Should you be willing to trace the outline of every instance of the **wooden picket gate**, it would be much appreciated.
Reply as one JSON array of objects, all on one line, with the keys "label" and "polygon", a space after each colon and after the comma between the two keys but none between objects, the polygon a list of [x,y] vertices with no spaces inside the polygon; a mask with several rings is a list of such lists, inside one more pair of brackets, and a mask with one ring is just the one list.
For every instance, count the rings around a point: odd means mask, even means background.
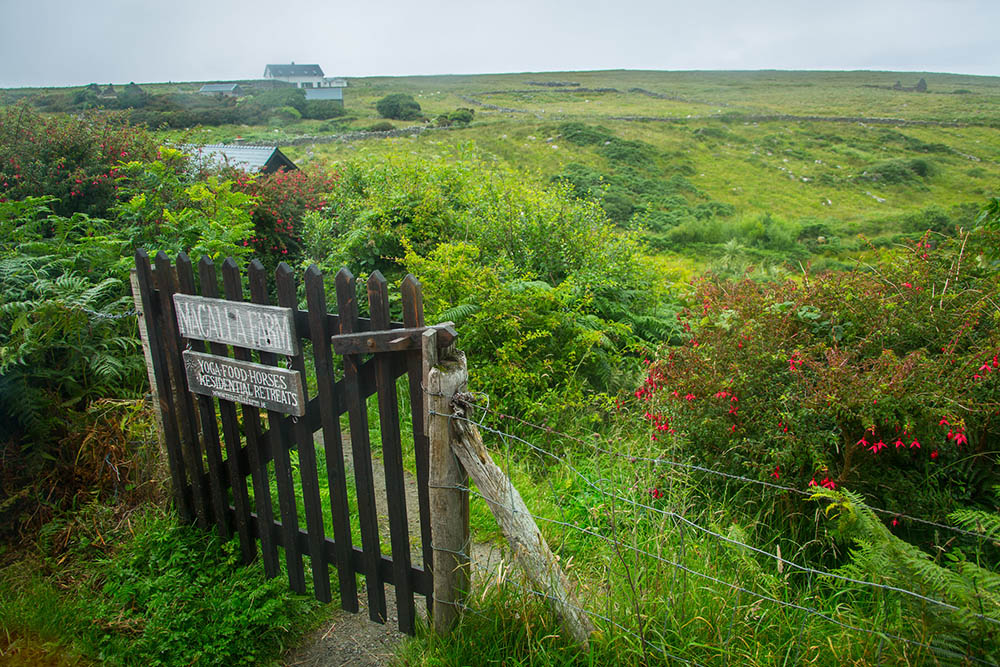
[{"label": "wooden picket gate", "polygon": [[[410,275],[401,284],[403,323],[390,321],[387,281],[376,271],[366,284],[370,318],[359,317],[354,277],[345,268],[336,275],[337,314],[328,314],[322,276],[314,265],[305,273],[306,312],[298,309],[297,287],[290,268],[282,262],[275,273],[276,305],[269,304],[267,273],[257,260],[249,265],[250,303],[244,301],[242,275],[232,258],[222,263],[222,296],[214,263],[203,257],[198,266],[199,294],[190,258],[181,253],[174,266],[164,253],[157,254],[154,265],[143,250],[136,254],[136,277],[153,380],[176,506],[180,516],[227,539],[238,536],[242,560],[248,563],[260,554],[266,576],[275,578],[280,571],[278,547],[282,547],[290,587],[301,594],[307,592],[303,556],[309,556],[315,598],[331,601],[330,564],[337,569],[341,607],[357,613],[359,606],[356,573],[365,576],[370,619],[384,623],[387,616],[384,584],[395,586],[399,629],[414,633],[415,594],[425,595],[430,606],[433,589],[428,484],[429,456],[424,407],[423,310],[420,284]],[[405,497],[402,438],[395,380],[408,375],[418,490],[421,552],[417,564],[412,562]],[[388,506],[391,557],[381,553],[369,435],[367,397],[377,397]],[[356,491],[356,520],[361,536],[361,548],[352,543],[350,504],[340,418],[348,414]],[[323,504],[313,433],[322,430],[330,506]],[[305,340],[310,340],[317,396],[308,396]],[[305,529],[300,524],[292,451],[297,454]],[[438,347],[449,346],[457,336],[451,327],[435,327]],[[342,357],[342,378],[335,379],[334,354]],[[333,537],[325,535],[324,511],[331,517]],[[277,489],[278,518],[273,515],[272,479]]]}]

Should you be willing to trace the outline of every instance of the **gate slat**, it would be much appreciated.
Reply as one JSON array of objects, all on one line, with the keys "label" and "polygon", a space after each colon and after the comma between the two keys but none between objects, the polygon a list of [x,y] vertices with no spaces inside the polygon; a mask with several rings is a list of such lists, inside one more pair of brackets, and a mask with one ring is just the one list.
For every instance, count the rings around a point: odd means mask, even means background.
[{"label": "gate slat", "polygon": [[188,495],[184,469],[184,462],[176,422],[173,418],[174,412],[174,402],[169,380],[165,355],[165,343],[162,339],[162,315],[157,306],[154,292],[155,286],[150,258],[144,250],[140,249],[135,254],[135,259],[141,302],[147,318],[147,333],[156,384],[156,392],[160,405],[164,440],[168,455],[168,465],[173,489],[175,506],[182,521],[190,523],[194,514]]},{"label": "gate slat", "polygon": [[[348,407],[362,544],[364,556],[370,620],[382,623],[387,619],[385,590],[378,566],[381,556],[376,511],[366,405],[360,391],[358,373],[361,355],[345,355],[343,359],[344,373],[344,394]],[[357,326],[357,311],[355,278],[346,268],[337,272],[336,283],[340,334],[354,333]]]},{"label": "gate slat", "polygon": [[[414,635],[414,599],[412,582],[409,575],[411,562],[400,427],[395,378],[392,373],[390,362],[386,355],[376,355],[376,375],[383,460],[385,474],[393,565],[396,593],[398,624],[400,631]],[[390,320],[387,281],[377,269],[368,280],[367,289],[372,326],[376,329],[388,329]]]},{"label": "gate slat", "polygon": [[[293,443],[290,431],[290,420],[284,420],[282,414],[268,409],[268,425],[277,424],[277,429],[271,428],[273,449],[272,451],[278,490],[279,507],[282,529],[286,535],[285,545],[285,561],[290,586],[294,592],[306,593],[302,555],[294,538],[298,531],[298,520],[289,449]],[[265,269],[259,260],[252,260],[248,272],[252,302],[262,305],[269,305],[266,275]],[[260,362],[265,365],[278,366],[276,354],[259,350]]]},{"label": "gate slat", "polygon": [[[263,445],[259,409],[248,405],[242,405],[243,424],[247,445],[247,456],[251,474],[256,512],[261,519],[263,529],[259,533],[263,563],[266,578],[275,578],[279,572],[277,549],[273,535],[273,513],[270,488],[267,470],[268,458],[264,456],[262,449]],[[231,257],[224,261],[222,270],[225,294],[227,299],[239,302],[243,301],[242,279],[238,267]],[[249,349],[233,346],[234,358],[243,361],[251,361],[251,355]]]},{"label": "gate slat", "polygon": [[[232,491],[236,530],[239,538],[241,553],[241,559],[244,564],[251,562],[256,555],[256,543],[251,534],[250,525],[250,509],[246,478],[248,473],[241,463],[241,445],[239,427],[235,404],[225,399],[219,399],[219,409],[226,452],[226,463],[229,475],[229,485]],[[199,263],[199,273],[201,292],[205,297],[219,298],[218,279],[214,263],[207,255],[202,257]],[[227,345],[213,342],[209,346],[210,353],[221,356],[227,356]]]},{"label": "gate slat", "polygon": [[356,578],[351,563],[352,538],[350,524],[350,516],[342,438],[339,418],[338,393],[335,389],[334,367],[329,341],[331,334],[326,315],[326,300],[322,276],[317,266],[311,265],[305,275],[306,293],[318,388],[318,405],[323,432],[324,452],[326,459],[328,485],[336,550],[336,564],[340,589],[341,607],[347,611],[358,612],[358,602]]},{"label": "gate slat", "polygon": [[198,524],[201,528],[207,528],[210,520],[210,498],[203,482],[204,466],[200,449],[191,394],[187,389],[186,375],[181,361],[180,338],[173,305],[173,294],[177,291],[170,260],[164,252],[160,251],[157,255],[155,261],[157,285],[159,289],[161,310],[163,316],[162,323],[169,367],[177,392],[174,415],[178,422],[178,430],[188,474],[192,487],[193,502]]},{"label": "gate slat", "polygon": [[[229,506],[222,480],[223,476],[223,464],[220,443],[219,431],[213,398],[197,394],[196,399],[201,426],[202,444],[209,470],[208,479],[212,510],[220,537],[228,541],[232,535],[232,529],[229,523],[227,510]],[[176,258],[177,287],[179,293],[196,295],[192,265],[189,256],[182,251]],[[187,345],[196,351],[205,352],[205,343],[199,340],[187,340]]]},{"label": "gate slat", "polygon": [[[430,571],[433,555],[431,533],[429,491],[429,440],[424,427],[426,416],[424,412],[424,403],[422,350],[417,349],[406,353],[406,360],[408,377],[417,483],[423,566],[424,571]],[[412,274],[408,274],[401,283],[403,318],[404,328],[424,327],[424,318],[422,292],[420,283]],[[427,596],[426,601],[429,612],[433,606],[433,596]]]},{"label": "gate slat", "polygon": [[[325,537],[313,431],[304,417],[293,419],[293,430],[299,457],[299,469],[308,536],[308,546],[315,598],[325,603],[331,601],[330,577],[324,551]],[[298,313],[296,287],[291,269],[284,261],[276,269],[276,286],[279,305],[291,309],[294,313]],[[303,347],[299,344],[299,353],[291,357],[291,369],[300,373],[303,380],[303,399],[308,405],[308,392]]]}]

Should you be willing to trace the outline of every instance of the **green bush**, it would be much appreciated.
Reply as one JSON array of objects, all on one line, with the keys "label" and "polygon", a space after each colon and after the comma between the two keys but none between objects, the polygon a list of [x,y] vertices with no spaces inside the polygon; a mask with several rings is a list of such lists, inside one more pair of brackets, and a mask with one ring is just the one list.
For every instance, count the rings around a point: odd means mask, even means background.
[{"label": "green bush", "polygon": [[473,120],[475,113],[474,109],[466,108],[458,108],[448,114],[448,118],[452,123],[456,123],[462,125],[467,125]]},{"label": "green bush", "polygon": [[411,95],[400,93],[395,93],[384,97],[377,101],[376,108],[380,116],[384,118],[403,120],[414,120],[420,118],[421,114],[421,107]]},{"label": "green bush", "polygon": [[[991,296],[999,290],[1000,275],[983,263],[966,262],[958,275],[955,264],[964,239],[922,240],[905,249],[891,248],[878,253],[878,272],[855,271],[808,276],[807,280],[770,284],[701,281],[683,324],[691,333],[687,344],[669,349],[651,367],[646,383],[637,393],[655,424],[669,423],[684,454],[708,466],[802,488],[825,479],[862,493],[877,505],[940,520],[959,503],[992,503],[989,490],[1000,474],[991,443],[1000,435],[994,413],[1000,397],[1000,329]],[[985,233],[970,235],[963,254],[972,258],[992,242]]]},{"label": "green bush", "polygon": [[118,113],[88,114],[81,118],[69,116],[43,116],[24,103],[0,109],[0,202],[42,195],[56,197],[49,205],[57,215],[68,216],[78,212],[103,217],[120,198],[119,191],[120,164],[128,161],[153,159],[158,151],[147,131],[129,124],[124,116]]},{"label": "green bush", "polygon": [[568,186],[541,187],[517,173],[488,164],[466,161],[448,164],[409,158],[405,160],[361,159],[346,163],[330,199],[338,203],[333,219],[310,215],[305,233],[307,259],[319,262],[329,276],[346,263],[356,275],[379,270],[394,279],[411,270],[423,282],[428,320],[456,320],[479,389],[495,394],[510,410],[547,419],[568,418],[567,406],[583,407],[590,395],[613,392],[627,384],[635,369],[626,353],[642,340],[656,342],[667,339],[675,329],[665,295],[658,290],[635,237],[615,229],[595,203],[574,199]]},{"label": "green bush", "polygon": [[435,120],[436,124],[440,127],[448,127],[452,125],[466,125],[470,123],[474,116],[474,110],[466,108],[460,108],[448,113],[439,115]]},{"label": "green bush", "polygon": [[139,86],[132,81],[119,92],[115,101],[115,106],[120,109],[138,109],[146,106],[149,100],[149,95]]},{"label": "green bush", "polygon": [[307,100],[301,113],[303,118],[319,120],[327,120],[344,116],[346,112],[341,101],[334,100]]},{"label": "green bush", "polygon": [[870,166],[862,173],[861,178],[873,181],[889,184],[907,184],[929,179],[936,175],[937,169],[934,163],[921,157],[912,159],[893,159],[877,163]]},{"label": "green bush", "polygon": [[162,520],[140,533],[106,566],[107,578],[99,594],[95,624],[104,628],[98,639],[98,653],[119,664],[175,665],[200,663],[221,665],[254,664],[276,657],[316,606],[311,597],[292,595],[282,577],[266,580],[258,566],[241,566],[236,542],[221,543],[216,536],[192,527],[172,525],[172,520]]},{"label": "green bush", "polygon": [[639,168],[647,166],[654,153],[653,149],[650,145],[643,142],[627,140],[613,137],[597,148],[597,153],[616,163],[622,163]]},{"label": "green bush", "polygon": [[601,144],[612,139],[614,135],[608,129],[601,126],[592,126],[577,122],[569,122],[560,125],[557,129],[559,133],[568,141],[579,146],[583,146]]},{"label": "green bush", "polygon": [[280,87],[261,91],[240,100],[239,105],[257,107],[263,109],[275,109],[283,107],[291,107],[302,113],[306,106],[306,95],[304,89],[292,87]]}]

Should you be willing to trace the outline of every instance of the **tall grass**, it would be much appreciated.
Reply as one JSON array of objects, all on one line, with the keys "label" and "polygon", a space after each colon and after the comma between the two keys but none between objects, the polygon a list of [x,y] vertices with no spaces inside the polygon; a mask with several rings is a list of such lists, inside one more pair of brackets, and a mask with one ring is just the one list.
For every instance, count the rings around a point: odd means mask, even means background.
[{"label": "tall grass", "polygon": [[[915,664],[960,663],[966,649],[925,610],[921,612],[892,592],[819,576],[790,567],[780,559],[809,564],[818,550],[844,561],[828,531],[828,520],[817,503],[813,533],[782,534],[789,505],[780,492],[752,485],[712,485],[683,471],[648,465],[640,457],[664,455],[659,445],[643,445],[637,434],[621,431],[598,440],[613,456],[537,430],[527,444],[515,437],[484,434],[498,464],[505,467],[577,590],[577,596],[598,629],[588,654],[569,642],[542,596],[509,564],[476,577],[460,625],[446,640],[426,631],[399,653],[405,664],[624,664],[676,664],[684,659],[699,664]],[[472,518],[474,538],[497,543],[499,535],[486,503],[473,489]],[[670,513],[713,531],[725,539],[694,529]],[[742,547],[740,543],[777,554],[774,559]],[[988,661],[996,657],[977,648],[972,653]]]}]

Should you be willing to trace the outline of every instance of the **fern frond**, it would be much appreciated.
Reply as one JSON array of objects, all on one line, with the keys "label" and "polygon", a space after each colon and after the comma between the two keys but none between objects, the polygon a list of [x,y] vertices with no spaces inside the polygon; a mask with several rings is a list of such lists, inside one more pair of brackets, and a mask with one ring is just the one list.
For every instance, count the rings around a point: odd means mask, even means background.
[{"label": "fern frond", "polygon": [[461,322],[470,316],[480,311],[481,305],[474,303],[463,303],[455,306],[439,313],[438,319],[443,322],[452,321],[457,323]]},{"label": "fern frond", "polygon": [[1000,539],[1000,514],[987,512],[974,509],[960,509],[950,513],[948,518],[964,529],[983,534],[987,538],[991,540],[996,540]]}]

